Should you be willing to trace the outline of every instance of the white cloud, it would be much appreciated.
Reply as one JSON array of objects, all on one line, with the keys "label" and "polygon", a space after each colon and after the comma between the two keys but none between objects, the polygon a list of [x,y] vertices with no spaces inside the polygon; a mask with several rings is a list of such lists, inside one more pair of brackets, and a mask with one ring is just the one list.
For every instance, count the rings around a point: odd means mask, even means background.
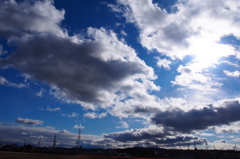
[{"label": "white cloud", "polygon": [[224,69],[224,73],[228,76],[233,77],[239,77],[240,75],[240,71],[236,71],[232,72],[225,70]]},{"label": "white cloud", "polygon": [[[139,33],[140,43],[149,50],[156,50],[160,53],[170,57],[173,59],[176,58],[182,59],[187,55],[200,55],[204,54],[209,55],[217,55],[226,56],[234,54],[233,47],[218,43],[222,36],[231,34],[239,38],[240,36],[240,32],[238,28],[240,21],[237,16],[239,11],[239,3],[235,0],[226,1],[222,0],[215,3],[215,1],[210,1],[206,2],[193,0],[179,1],[175,4],[176,12],[172,13],[168,13],[165,9],[159,7],[157,3],[155,3],[151,0],[142,1],[138,0],[117,0],[123,7],[117,6],[112,8],[118,8],[117,12],[121,11],[128,22],[133,23],[139,28]],[[223,53],[220,48],[225,48]],[[217,49],[218,53],[212,52]]]},{"label": "white cloud", "polygon": [[39,97],[42,97],[43,95],[43,93],[47,92],[45,90],[41,88],[42,89],[38,90],[40,91],[35,94]]},{"label": "white cloud", "polygon": [[22,118],[21,117],[17,118],[16,122],[28,125],[34,125],[32,126],[38,125],[42,125],[43,123],[43,121],[39,120],[30,119],[26,118]]},{"label": "white cloud", "polygon": [[21,88],[28,87],[24,84],[20,83],[19,84],[10,82],[5,78],[1,76],[0,77],[0,85],[6,86],[9,87]]},{"label": "white cloud", "polygon": [[59,131],[59,133],[69,133],[69,131],[65,130],[61,130],[63,131]]},{"label": "white cloud", "polygon": [[158,67],[162,67],[167,70],[170,70],[171,69],[170,64],[173,63],[169,60],[165,59],[161,59],[158,57],[156,57],[157,61],[157,65]]},{"label": "white cloud", "polygon": [[57,111],[60,111],[62,109],[60,107],[52,108],[47,107],[46,110],[49,111],[55,111],[53,112]]},{"label": "white cloud", "polygon": [[232,133],[236,133],[240,132],[240,127],[239,129],[240,123],[238,122],[233,122],[227,125],[215,126],[214,128],[215,132],[220,134],[221,133],[228,134]]},{"label": "white cloud", "polygon": [[[174,108],[166,111],[159,111],[155,113],[151,116],[151,122],[156,125],[163,126],[166,130],[170,129],[169,130],[177,132],[189,133],[194,131],[195,130],[203,130],[207,129],[212,126],[217,126],[230,125],[231,123],[239,121],[240,119],[238,115],[240,111],[240,104],[239,99],[234,99],[230,100],[226,100],[220,101],[216,103],[209,104],[201,108],[192,109],[188,111],[185,111],[178,108]],[[229,132],[230,129],[226,129],[225,133]],[[232,133],[234,129],[231,129],[231,133]],[[227,114],[225,113],[228,112]]]},{"label": "white cloud", "polygon": [[[1,16],[2,24],[9,19],[13,22],[0,25],[0,36],[5,35],[6,39],[11,41],[16,47],[15,53],[4,59],[0,59],[0,66],[4,68],[12,67],[28,75],[26,81],[30,78],[34,80],[42,81],[50,86],[50,94],[65,102],[78,104],[87,109],[95,110],[99,108],[108,109],[112,115],[121,116],[129,116],[123,111],[130,109],[131,105],[155,108],[158,107],[158,98],[150,93],[153,91],[159,91],[160,87],[153,82],[157,77],[154,72],[153,68],[148,66],[145,62],[138,57],[134,49],[129,46],[112,31],[102,28],[88,28],[86,34],[70,36],[59,25],[64,18],[64,11],[58,10],[53,6],[52,2],[39,1],[31,4],[27,2],[22,2],[10,4],[10,2],[4,2],[1,7],[5,7],[3,10],[6,17]],[[92,118],[102,118],[106,116],[106,113],[98,114],[85,114]],[[16,19],[12,14],[5,14],[5,12],[9,12],[11,4],[15,13],[19,13],[20,16]],[[69,117],[77,117],[78,114],[66,114],[62,113],[61,116]],[[44,91],[40,90],[37,95],[42,96]],[[19,23],[26,20],[29,22],[25,24]],[[38,17],[36,18],[32,17],[32,13]],[[19,28],[17,31],[13,28]],[[25,8],[26,12],[22,12]]]},{"label": "white cloud", "polygon": [[[48,36],[39,34],[37,35],[33,35],[22,43],[14,55],[7,59],[1,60],[2,65],[11,66],[24,72],[30,74],[32,78],[47,82],[52,88],[50,93],[59,98],[67,102],[80,104],[85,107],[93,109],[97,107],[108,107],[113,104],[116,97],[116,92],[121,92],[131,96],[138,93],[154,90],[159,90],[159,87],[154,84],[153,81],[156,77],[152,68],[146,65],[137,55],[133,49],[117,39],[116,34],[111,31],[108,31],[102,28],[100,29],[89,28],[88,30],[89,36],[95,40],[84,39],[82,43],[80,38],[78,41],[73,42],[76,37],[61,38],[49,35]],[[135,89],[137,84],[139,89]],[[131,94],[127,92],[133,92]],[[36,52],[37,56],[34,55]]]},{"label": "white cloud", "polygon": [[199,133],[198,135],[207,137],[210,136],[216,136],[216,135],[211,133],[207,133],[203,132],[204,133]]},{"label": "white cloud", "polygon": [[93,119],[97,118],[96,113],[86,113],[85,112],[84,117],[88,118]]},{"label": "white cloud", "polygon": [[121,34],[124,36],[125,36],[129,35],[123,30],[121,30]]},{"label": "white cloud", "polygon": [[123,128],[124,129],[128,129],[129,127],[128,123],[124,121],[121,121],[120,124],[122,125],[115,127],[118,129],[122,129]]},{"label": "white cloud", "polygon": [[165,147],[178,146],[186,146],[190,144],[191,145],[200,145],[206,142],[206,140],[197,137],[192,135],[180,134],[172,133],[169,131],[167,131],[162,127],[152,125],[150,126],[145,128],[139,129],[126,130],[126,131],[112,133],[108,134],[104,134],[105,139],[112,139],[119,142],[124,142],[129,141],[127,142],[131,144],[131,146],[135,146],[141,142],[141,146],[146,146],[150,143],[151,146],[158,146],[160,145]]},{"label": "white cloud", "polygon": [[105,118],[107,115],[107,113],[95,114],[97,113],[92,112],[90,113],[86,113],[85,112],[84,117],[92,119],[99,118]]},{"label": "white cloud", "polygon": [[84,129],[85,127],[80,124],[80,125],[75,124],[73,128],[78,129]]},{"label": "white cloud", "polygon": [[28,80],[29,81],[31,78],[32,77],[28,74],[24,73],[21,75],[24,79],[24,81],[26,84]]},{"label": "white cloud", "polygon": [[98,115],[98,118],[105,118],[107,115],[107,113],[102,113]]},{"label": "white cloud", "polygon": [[[179,94],[186,94],[192,96],[200,96],[201,101],[212,101],[215,96],[223,96],[220,89],[222,86],[221,79],[212,73],[207,71],[211,68],[216,68],[221,58],[230,56],[237,57],[238,53],[237,49],[235,45],[221,43],[221,38],[231,35],[239,40],[240,34],[238,27],[240,24],[240,20],[236,16],[240,10],[239,5],[236,0],[231,0],[227,1],[221,0],[215,4],[215,1],[209,1],[207,2],[191,0],[181,1],[177,1],[173,7],[175,11],[170,13],[165,9],[160,7],[155,1],[149,0],[144,1],[136,0],[117,0],[118,4],[114,6],[111,6],[115,12],[121,13],[125,17],[127,22],[135,24],[139,31],[139,41],[143,47],[147,48],[148,51],[158,51],[164,58],[173,60],[178,59],[189,61],[186,65],[178,68],[179,75],[176,76],[174,81],[170,81],[177,90]],[[168,61],[161,59],[157,65],[166,69],[170,69],[170,60]],[[190,61],[186,60],[186,57],[191,57]],[[239,72],[235,72],[235,76]],[[185,70],[179,70],[181,68]],[[189,73],[185,71],[191,71]]]},{"label": "white cloud", "polygon": [[5,50],[4,50],[2,45],[0,43],[0,56],[4,55],[8,52]]},{"label": "white cloud", "polygon": [[207,72],[205,76],[202,72],[202,68],[199,68],[197,64],[193,63],[185,66],[180,65],[178,69],[178,72],[181,73],[181,74],[175,77],[175,81],[171,81],[172,84],[174,85],[178,85],[186,87],[186,89],[199,90],[206,92],[212,91],[216,91],[217,89],[217,88],[221,87],[222,84],[213,79]]},{"label": "white cloud", "polygon": [[239,68],[240,66],[237,64],[233,62],[229,61],[223,61],[220,63],[227,63],[229,65]]},{"label": "white cloud", "polygon": [[240,138],[236,138],[231,141],[235,142],[240,142]]},{"label": "white cloud", "polygon": [[75,118],[79,116],[79,114],[74,112],[71,114],[66,114],[62,113],[61,116],[69,118]]},{"label": "white cloud", "polygon": [[43,1],[37,1],[33,3],[28,2],[30,1],[15,2],[15,0],[11,0],[13,1],[1,1],[0,4],[1,15],[0,16],[0,21],[2,22],[0,25],[0,33],[3,32],[6,34],[15,34],[16,36],[16,32],[22,32],[22,31],[26,32],[30,31],[37,32],[45,32],[57,35],[58,36],[64,36],[65,33],[62,30],[59,26],[59,24],[64,18],[65,11],[63,10],[57,10],[53,5],[53,1],[49,0]]}]

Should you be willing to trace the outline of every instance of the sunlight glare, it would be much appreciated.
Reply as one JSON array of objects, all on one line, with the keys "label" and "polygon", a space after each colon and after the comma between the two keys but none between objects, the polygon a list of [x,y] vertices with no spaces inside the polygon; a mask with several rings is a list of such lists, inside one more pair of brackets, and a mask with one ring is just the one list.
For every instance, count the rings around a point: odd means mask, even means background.
[{"label": "sunlight glare", "polygon": [[198,63],[200,67],[204,68],[209,67],[215,64],[218,64],[219,60],[223,57],[228,56],[234,54],[234,49],[232,46],[224,44],[216,43],[209,43],[202,41],[203,42],[199,42],[193,45],[192,44],[191,51],[194,56],[194,62]]}]

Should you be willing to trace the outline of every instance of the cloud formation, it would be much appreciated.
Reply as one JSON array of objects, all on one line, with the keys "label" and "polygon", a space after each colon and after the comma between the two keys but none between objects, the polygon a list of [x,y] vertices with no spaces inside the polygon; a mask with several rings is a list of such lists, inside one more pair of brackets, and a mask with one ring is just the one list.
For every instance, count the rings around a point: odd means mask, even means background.
[{"label": "cloud formation", "polygon": [[129,126],[127,122],[123,121],[120,122],[121,126],[117,126],[116,128],[121,129],[122,128],[126,129],[130,127]]},{"label": "cloud formation", "polygon": [[[94,112],[84,114],[83,117],[94,119],[104,118],[108,114],[122,118],[142,118],[151,126],[141,129],[129,130],[104,135],[105,139],[123,142],[128,141],[133,143],[142,142],[146,145],[176,145],[201,144],[207,141],[191,135],[183,134],[207,129],[214,126],[215,132],[232,133],[240,130],[222,126],[240,120],[239,114],[240,110],[239,100],[228,100],[219,105],[211,104],[207,105],[189,104],[186,99],[192,97],[186,96],[182,98],[171,98],[161,99],[155,91],[159,91],[161,87],[154,83],[157,78],[153,68],[147,65],[143,60],[139,58],[135,50],[131,47],[112,30],[104,28],[87,28],[85,33],[69,35],[66,29],[61,27],[61,23],[64,19],[65,11],[56,9],[52,1],[6,1],[0,1],[0,39],[9,42],[5,45],[14,46],[15,50],[6,56],[2,45],[0,45],[0,67],[4,69],[9,68],[14,68],[24,73],[26,83],[29,79],[42,82],[50,87],[50,94],[57,98],[69,103],[79,104],[85,108],[94,110],[101,108],[109,112],[98,114]],[[195,95],[198,101],[202,101],[200,97],[213,93],[218,93],[223,84],[219,82],[219,78],[207,71],[206,67],[214,65],[220,57],[226,57],[232,54],[234,58],[239,58],[233,45],[220,43],[222,38],[231,34],[233,37],[240,38],[239,26],[240,22],[238,16],[240,5],[233,0],[216,2],[211,1],[207,3],[193,0],[179,1],[175,4],[175,10],[171,12],[162,8],[151,0],[118,0],[118,6],[109,5],[116,12],[121,12],[128,22],[133,23],[137,26],[139,33],[139,43],[149,51],[158,51],[161,55],[155,59],[158,67],[162,67],[167,71],[171,69],[173,73],[178,73],[170,84],[179,90],[184,88]],[[189,55],[198,57],[194,61],[184,64],[180,64],[176,72],[170,67],[174,64],[173,59],[183,60]],[[43,121],[30,119],[18,118],[16,122],[28,125],[42,125]],[[26,85],[13,83],[0,76],[0,85],[21,88]],[[224,70],[225,75],[233,77],[239,77],[239,71],[231,71]],[[79,117],[79,113],[62,113],[61,116],[71,118]],[[129,125],[122,120],[117,128],[129,129]],[[61,108],[51,108],[47,107],[46,111],[57,111]],[[66,130],[57,130],[61,134],[72,134]],[[41,89],[36,95],[42,97],[45,90]],[[238,68],[236,63],[224,62]],[[125,31],[121,30],[120,34],[127,36]],[[84,128],[76,124],[74,128]],[[99,143],[104,143],[104,140],[99,140]],[[30,134],[24,131],[23,135]],[[180,92],[178,95],[182,97]]]},{"label": "cloud formation", "polygon": [[[67,102],[80,104],[84,107],[94,109],[98,106],[103,107],[107,107],[114,104],[116,97],[116,93],[122,93],[128,96],[134,96],[137,92],[135,90],[136,85],[140,85],[142,89],[139,91],[158,90],[160,89],[151,81],[157,78],[152,68],[146,65],[144,61],[138,58],[134,50],[122,41],[118,39],[116,34],[103,28],[98,29],[89,27],[87,33],[86,38],[81,38],[81,35],[71,36],[67,35],[62,28],[58,25],[64,18],[64,11],[60,11],[55,8],[51,1],[38,1],[32,5],[27,2],[13,2],[3,1],[1,7],[3,8],[2,12],[7,12],[6,17],[1,18],[3,25],[0,25],[1,34],[12,32],[10,37],[6,37],[17,47],[16,51],[6,58],[0,59],[2,68],[13,67],[26,73],[33,79],[42,81],[51,86],[51,94]],[[16,18],[14,16],[15,12],[23,15]],[[27,24],[20,22],[22,19],[29,20]],[[24,8],[27,8],[26,13],[22,13]],[[39,10],[49,11],[43,13]],[[14,12],[9,12],[12,8]],[[129,94],[132,90],[133,94]]]},{"label": "cloud formation", "polygon": [[36,93],[36,96],[40,97],[44,96],[43,95],[46,91],[45,90],[41,88],[39,92]]},{"label": "cloud formation", "polygon": [[0,21],[2,22],[0,25],[0,37],[3,35],[16,35],[16,34],[21,36],[21,32],[45,32],[53,34],[60,36],[64,36],[64,34],[62,30],[59,26],[60,22],[64,19],[65,10],[57,10],[53,5],[53,1],[48,0],[44,1],[37,1],[33,3],[30,3],[30,1],[23,1],[18,3],[18,2],[14,1],[16,0],[6,1],[5,0],[0,2]]},{"label": "cloud formation", "polygon": [[207,141],[206,140],[190,135],[180,135],[166,131],[163,127],[152,126],[148,126],[150,127],[140,129],[128,130],[122,132],[118,132],[107,134],[103,136],[108,139],[109,138],[119,142],[126,142],[131,143],[136,146],[141,142],[142,146],[146,145],[147,144],[151,144],[148,146],[160,146],[158,145],[167,146],[179,146],[196,145],[200,145]]},{"label": "cloud formation", "polygon": [[240,119],[239,115],[240,111],[240,104],[238,100],[233,100],[231,101],[226,101],[222,103],[219,107],[213,107],[213,105],[210,105],[201,109],[193,109],[189,111],[186,112],[180,109],[175,108],[177,109],[170,110],[163,112],[159,112],[153,115],[151,118],[152,123],[163,126],[167,129],[180,132],[189,133],[193,132],[195,130],[202,130],[206,129],[211,126],[223,125],[227,125],[233,122],[239,121]]},{"label": "cloud formation", "polygon": [[158,67],[162,67],[167,70],[170,70],[171,69],[170,64],[173,63],[169,60],[165,59],[161,59],[158,57],[156,57],[157,61],[157,65]]},{"label": "cloud formation", "polygon": [[90,113],[86,113],[83,115],[84,117],[92,119],[99,118],[99,119],[104,118],[107,116],[107,113],[95,114],[97,113],[92,112]]},{"label": "cloud formation", "polygon": [[44,122],[40,120],[35,120],[33,119],[23,118],[20,117],[16,119],[16,122],[23,124],[30,125],[34,125],[32,126],[38,125],[42,125]]},{"label": "cloud formation", "polygon": [[[138,27],[139,33],[140,43],[149,50],[155,50],[164,55],[171,57],[172,59],[177,58],[181,59],[187,55],[196,54],[196,51],[201,51],[209,45],[219,41],[222,36],[231,34],[239,38],[240,34],[238,28],[240,21],[237,16],[239,11],[239,4],[234,0],[225,1],[223,0],[217,2],[213,1],[207,3],[193,0],[181,1],[177,1],[173,7],[175,12],[170,12],[151,0],[144,1],[136,0],[118,0],[119,6],[111,6],[115,12],[121,12],[128,22],[133,23]],[[225,44],[213,44],[217,47],[225,47]],[[232,54],[231,48],[228,48],[228,53],[224,53],[226,55]],[[212,55],[214,54],[213,50],[205,50]],[[223,29],[225,28],[232,28],[230,29]]]},{"label": "cloud formation", "polygon": [[60,111],[62,109],[59,107],[53,108],[47,107],[46,110],[49,111],[53,112]]},{"label": "cloud formation", "polygon": [[[222,85],[217,77],[206,71],[205,69],[219,64],[220,59],[232,56],[239,59],[238,45],[223,43],[221,40],[225,37],[232,37],[239,40],[240,34],[238,27],[240,24],[239,18],[237,17],[240,7],[236,0],[229,0],[227,1],[221,0],[217,2],[213,1],[206,2],[193,0],[177,1],[168,9],[161,7],[161,4],[156,1],[150,0],[143,1],[139,0],[117,0],[118,4],[116,5],[109,5],[113,11],[121,14],[126,20],[126,22],[134,24],[138,29],[138,33],[139,43],[150,52],[158,52],[162,59],[166,57],[172,60],[185,60],[190,57],[193,59],[185,67],[193,67],[191,76],[185,72],[179,72],[179,74],[172,83],[176,86],[180,86],[182,90],[186,90],[190,89],[195,91],[204,90],[215,97],[215,93]],[[170,69],[170,61],[162,60],[158,60],[158,66]],[[224,72],[229,76],[237,76],[238,72]],[[194,70],[197,65],[198,69]],[[195,93],[202,94],[198,92],[193,92]]]},{"label": "cloud formation", "polygon": [[71,114],[66,114],[62,113],[61,116],[69,118],[75,118],[79,116],[79,114],[74,112]]},{"label": "cloud formation", "polygon": [[19,84],[10,82],[5,78],[1,76],[0,77],[0,85],[6,86],[10,87],[21,88],[27,87],[27,85],[20,83]]},{"label": "cloud formation", "polygon": [[228,76],[233,77],[239,77],[240,75],[240,71],[236,71],[232,72],[225,70],[224,69],[224,73]]},{"label": "cloud formation", "polygon": [[76,129],[84,129],[85,127],[80,124],[80,125],[75,124],[73,128]]}]

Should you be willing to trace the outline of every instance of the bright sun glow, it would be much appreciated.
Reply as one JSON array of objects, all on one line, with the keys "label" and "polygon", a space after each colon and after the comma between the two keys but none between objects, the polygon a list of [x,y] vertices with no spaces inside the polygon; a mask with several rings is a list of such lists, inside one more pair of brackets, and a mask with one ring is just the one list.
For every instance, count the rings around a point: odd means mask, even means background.
[{"label": "bright sun glow", "polygon": [[191,51],[195,58],[195,62],[198,63],[201,68],[205,68],[218,63],[220,58],[223,57],[228,56],[232,54],[234,54],[234,49],[232,46],[224,44],[216,43],[208,43],[204,41],[200,42],[199,42],[193,45],[192,44]]}]

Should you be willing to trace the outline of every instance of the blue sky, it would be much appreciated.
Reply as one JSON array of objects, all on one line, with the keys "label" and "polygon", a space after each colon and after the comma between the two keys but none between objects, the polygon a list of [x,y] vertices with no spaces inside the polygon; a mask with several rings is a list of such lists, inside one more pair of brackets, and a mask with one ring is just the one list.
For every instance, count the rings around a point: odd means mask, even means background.
[{"label": "blue sky", "polygon": [[135,146],[150,147],[183,148],[192,147],[206,148],[206,142],[209,148],[232,149],[235,144],[240,147],[239,127],[240,123],[240,109],[239,96],[240,56],[239,47],[240,43],[239,18],[240,4],[235,0],[216,1],[176,0],[97,0],[65,2],[60,0],[50,1],[25,1],[5,0],[0,2],[0,102],[1,106],[0,117],[0,134],[1,142],[23,144],[25,139],[30,144],[37,145],[41,138],[41,146],[52,146],[54,135],[57,135],[57,145],[71,147],[75,146],[78,135],[78,129],[81,129],[81,145],[86,148],[97,147],[105,148],[108,143],[112,147]]}]

